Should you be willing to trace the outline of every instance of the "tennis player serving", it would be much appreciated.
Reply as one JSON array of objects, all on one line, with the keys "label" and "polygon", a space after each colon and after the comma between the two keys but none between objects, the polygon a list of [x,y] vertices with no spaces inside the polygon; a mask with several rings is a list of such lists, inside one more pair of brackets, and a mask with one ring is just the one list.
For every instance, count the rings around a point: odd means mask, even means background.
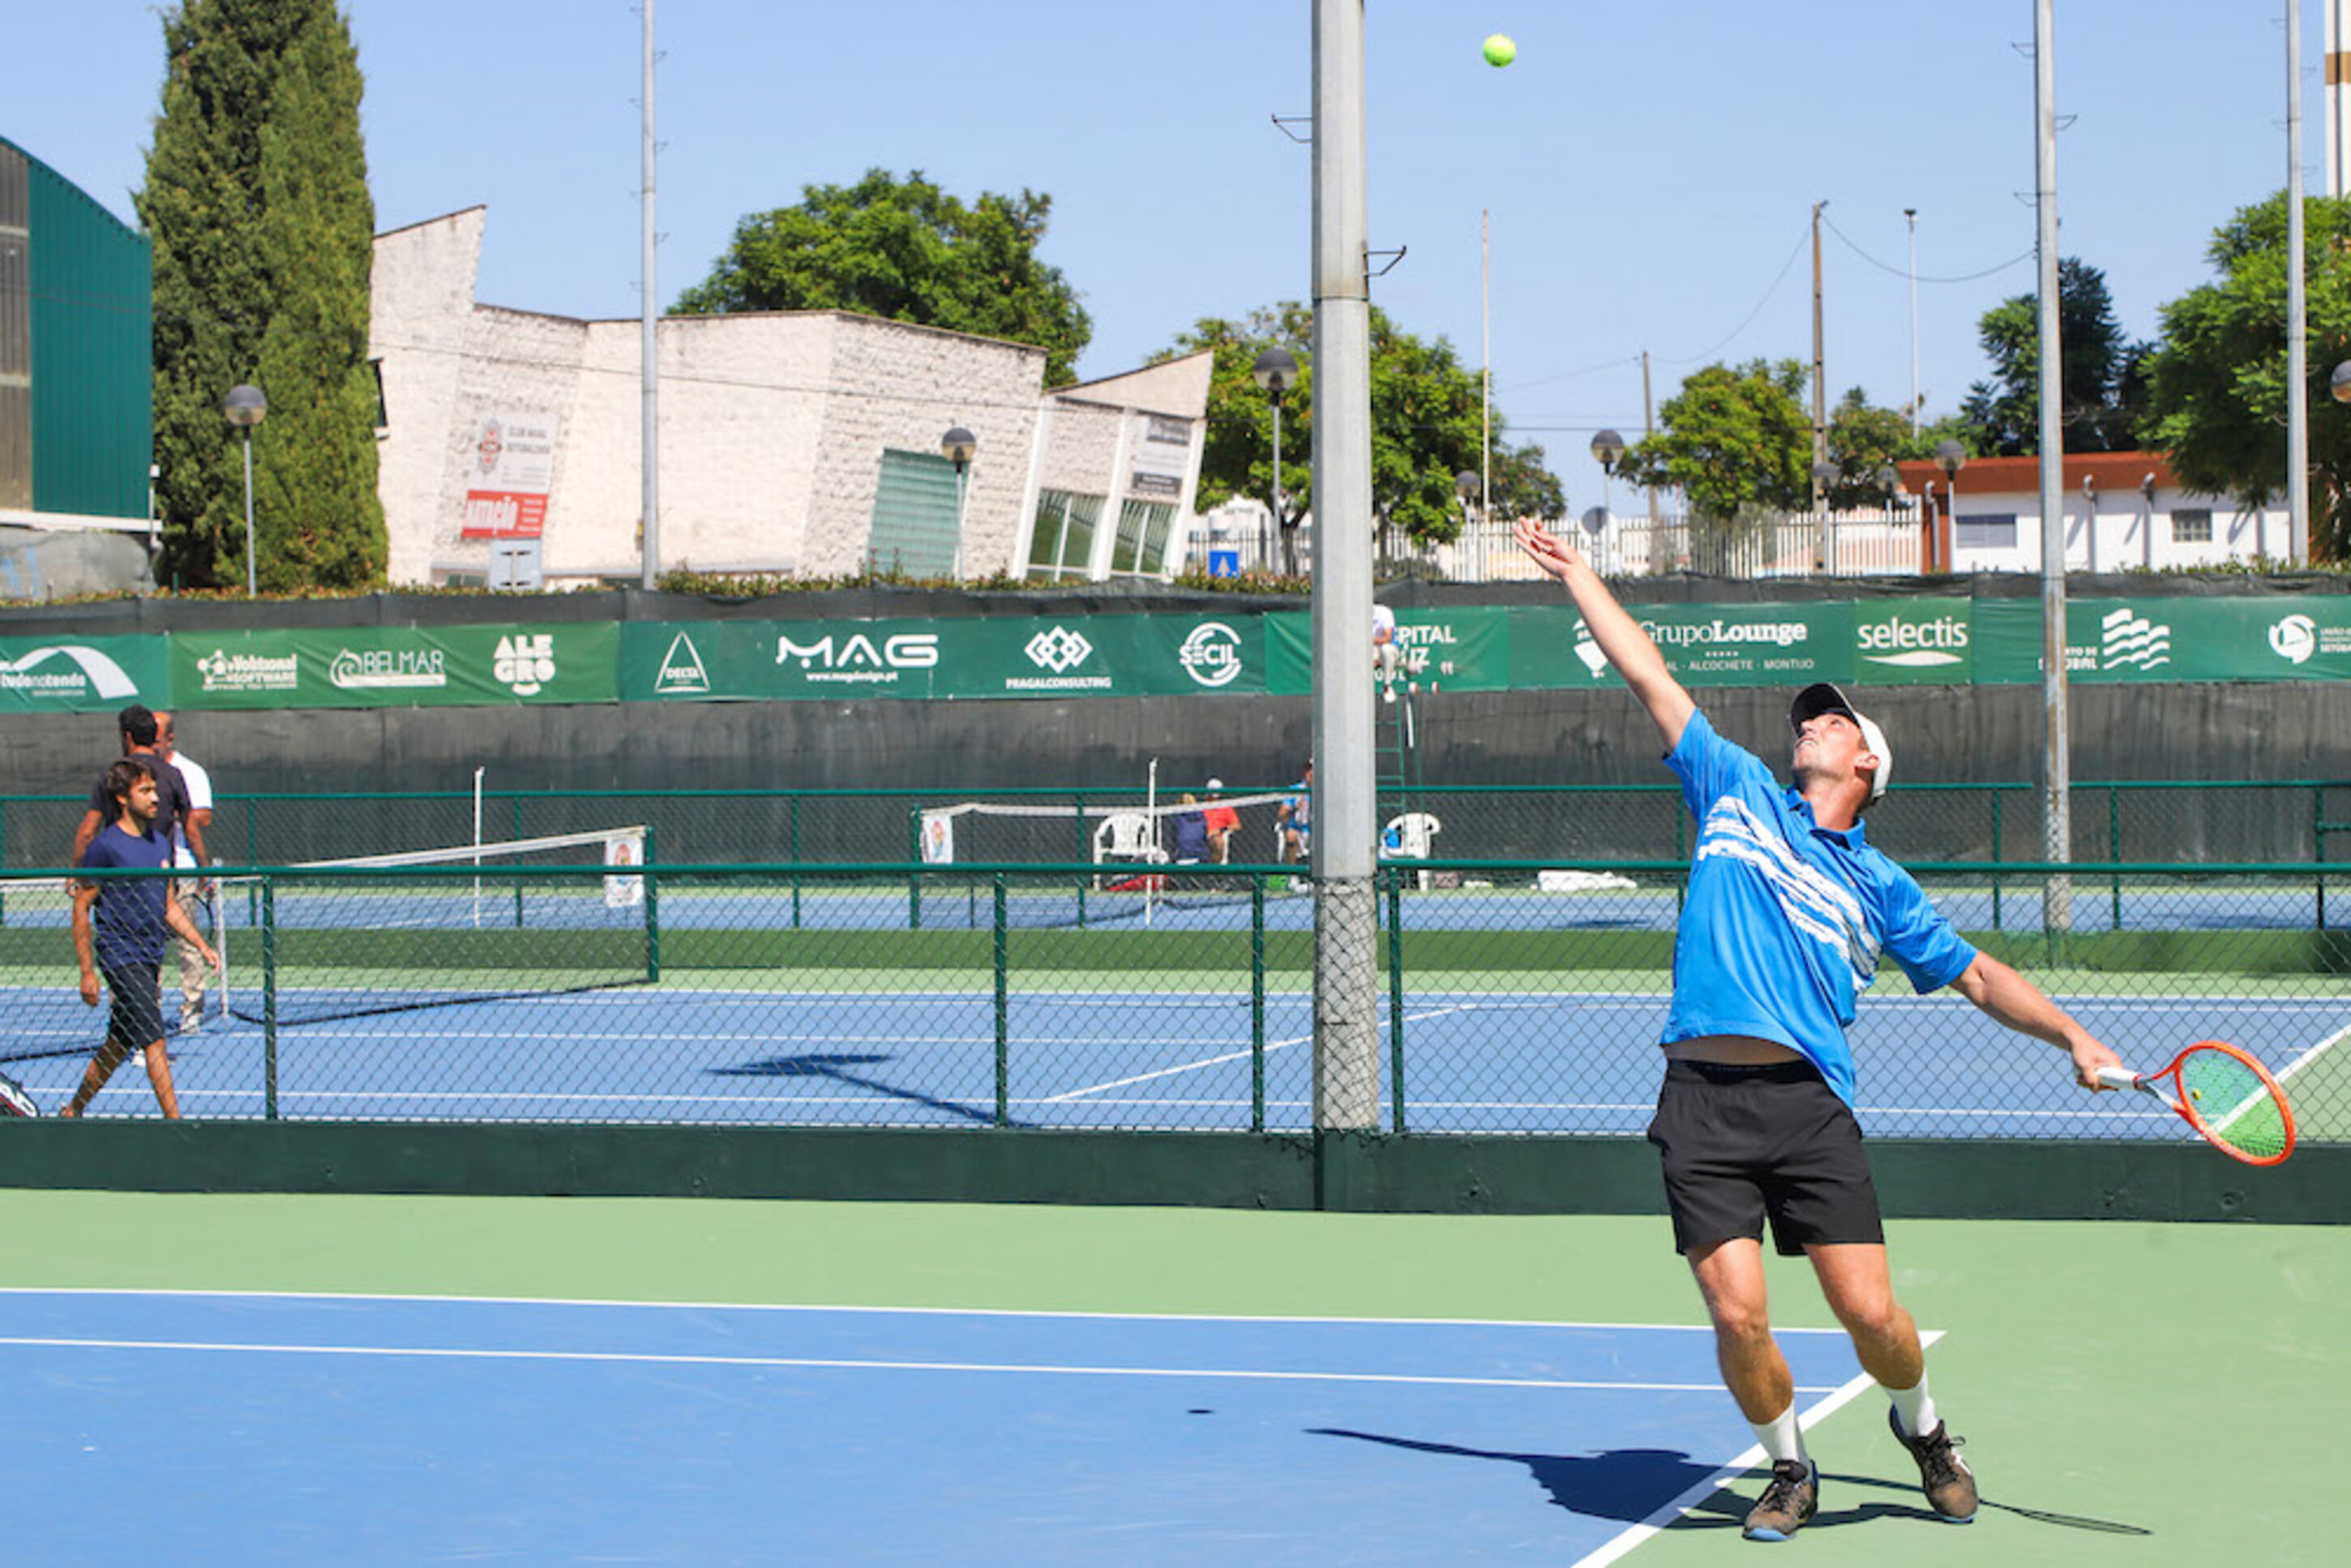
[{"label": "tennis player serving", "polygon": [[1744,1522],[1749,1539],[1784,1541],[1815,1513],[1820,1480],[1795,1419],[1792,1374],[1770,1330],[1761,1241],[1767,1219],[1780,1253],[1808,1256],[1826,1301],[1850,1336],[1862,1365],[1890,1395],[1889,1425],[1917,1463],[1926,1497],[1939,1518],[1966,1523],[1978,1510],[1976,1482],[1929,1394],[1919,1333],[1893,1292],[1878,1206],[1852,1105],[1855,1071],[1844,1033],[1886,952],[1922,993],[1950,986],[2000,1023],[2069,1051],[2076,1081],[2091,1090],[2118,1058],[2016,971],[1965,943],[1904,870],[1866,842],[1861,815],[1886,790],[1893,762],[1884,734],[1827,683],[1806,687],[1792,705],[1793,784],[1782,788],[1760,758],[1719,736],[1646,634],[1573,546],[1523,520],[1516,538],[1531,560],[1564,584],[1593,636],[1656,726],[1699,831],[1675,949],[1673,998],[1662,1039],[1667,1068],[1648,1139],[1659,1146],[1677,1250],[1687,1258],[1713,1324],[1721,1375],[1771,1463],[1771,1479]]}]

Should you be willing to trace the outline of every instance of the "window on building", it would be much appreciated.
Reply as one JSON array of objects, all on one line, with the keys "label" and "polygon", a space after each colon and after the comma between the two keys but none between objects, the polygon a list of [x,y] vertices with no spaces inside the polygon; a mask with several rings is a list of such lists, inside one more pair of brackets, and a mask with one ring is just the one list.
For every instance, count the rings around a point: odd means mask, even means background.
[{"label": "window on building", "polygon": [[2213,537],[2210,508],[2176,508],[2170,514],[2171,539],[2177,543],[2210,543]]},{"label": "window on building", "polygon": [[916,579],[945,578],[954,575],[958,564],[957,478],[953,463],[936,454],[885,449],[883,453],[869,540],[868,559],[872,570]]},{"label": "window on building", "polygon": [[1156,576],[1163,573],[1175,512],[1173,505],[1129,499],[1123,505],[1117,536],[1113,545],[1112,573]]},{"label": "window on building", "polygon": [[1083,580],[1088,576],[1095,535],[1105,497],[1047,490],[1040,493],[1034,526],[1028,576],[1030,580]]},{"label": "window on building", "polygon": [[2017,518],[2015,515],[1996,515],[1961,516],[1955,520],[1955,545],[1960,549],[2013,549],[2017,542]]}]

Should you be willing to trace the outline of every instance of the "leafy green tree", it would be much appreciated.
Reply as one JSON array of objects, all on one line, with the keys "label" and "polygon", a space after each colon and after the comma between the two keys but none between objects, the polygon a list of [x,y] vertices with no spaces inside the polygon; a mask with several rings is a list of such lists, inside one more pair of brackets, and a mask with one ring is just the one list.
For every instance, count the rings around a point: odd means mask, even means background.
[{"label": "leafy green tree", "polygon": [[1828,460],[1837,470],[1838,477],[1827,489],[1827,502],[1833,509],[1879,507],[1886,497],[1877,475],[1896,462],[1928,455],[1933,442],[1911,435],[1907,414],[1870,405],[1862,388],[1851,388],[1831,412],[1826,435]]},{"label": "leafy green tree", "polygon": [[890,172],[872,168],[853,185],[807,185],[800,204],[748,215],[738,221],[731,245],[703,282],[684,292],[674,308],[678,315],[771,310],[836,309],[1030,344],[1047,350],[1047,384],[1066,384],[1091,336],[1091,320],[1061,271],[1037,257],[1050,218],[1051,196],[1024,190],[1017,199],[985,192],[969,206],[914,171],[903,181]]},{"label": "leafy green tree", "polygon": [[[2220,277],[2161,308],[2163,337],[2151,363],[2147,436],[2189,488],[2262,506],[2287,490],[2286,212],[2283,192],[2240,211],[2216,233],[2208,256]],[[2351,199],[2307,198],[2304,212],[2308,381],[2302,390],[2314,413],[2307,427],[2313,503],[2312,554],[2315,559],[2351,560],[2351,423],[2326,397],[2333,367],[2351,355]]]},{"label": "leafy green tree", "polygon": [[324,6],[324,18],[302,29],[287,51],[261,138],[263,211],[259,232],[273,308],[261,342],[261,382],[270,402],[267,441],[256,451],[256,527],[261,582],[279,591],[308,586],[359,588],[382,581],[390,546],[377,486],[378,388],[367,349],[373,224],[358,113],[362,83],[348,27]]},{"label": "leafy green tree", "polygon": [[[1443,540],[1458,535],[1462,520],[1455,476],[1480,467],[1482,388],[1446,340],[1426,341],[1400,329],[1376,306],[1370,311],[1372,478],[1374,503],[1384,517],[1418,539]],[[1299,382],[1283,399],[1281,483],[1294,510],[1311,506],[1312,317],[1308,307],[1290,302],[1257,310],[1242,319],[1203,319],[1155,360],[1209,350],[1214,354],[1197,504],[1206,510],[1240,495],[1271,502],[1271,400],[1254,380],[1254,361],[1266,348],[1283,347],[1300,361]],[[1531,512],[1556,519],[1566,508],[1558,480],[1545,470],[1540,445],[1510,444],[1499,414],[1493,421],[1492,507],[1499,515]]]},{"label": "leafy green tree", "polygon": [[[2145,406],[2145,365],[2151,345],[2129,342],[2122,333],[2102,271],[2072,256],[2059,262],[2059,329],[2063,444],[2067,452],[2118,451],[2133,445],[2135,420]],[[2032,455],[2039,453],[2038,297],[2028,294],[2012,297],[1987,311],[1980,322],[1980,343],[1994,367],[1991,380],[1974,383],[1962,407],[1962,418],[1971,429],[1970,449],[1990,455]]]},{"label": "leafy green tree", "polygon": [[271,399],[270,419],[256,443],[256,525],[261,577],[274,588],[380,581],[386,548],[376,480],[372,375],[367,361],[373,217],[357,118],[361,83],[347,23],[329,0],[189,0],[162,16],[168,70],[137,212],[153,242],[158,498],[167,576],[194,587],[243,581],[246,542],[241,452],[219,410],[231,385],[253,382]]},{"label": "leafy green tree", "polygon": [[1802,401],[1809,376],[1804,365],[1792,359],[1770,363],[1760,359],[1738,367],[1712,364],[1692,374],[1659,409],[1660,430],[1628,447],[1618,463],[1618,476],[1636,486],[1679,488],[1696,518],[1725,524],[1758,508],[1799,511],[1810,507],[1812,420]]}]

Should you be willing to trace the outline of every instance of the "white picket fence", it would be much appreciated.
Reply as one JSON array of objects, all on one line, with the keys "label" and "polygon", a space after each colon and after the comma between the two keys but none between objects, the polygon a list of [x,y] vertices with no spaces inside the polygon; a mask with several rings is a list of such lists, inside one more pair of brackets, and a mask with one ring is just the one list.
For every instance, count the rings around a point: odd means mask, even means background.
[{"label": "white picket fence", "polygon": [[[1921,528],[1916,511],[1857,511],[1787,517],[1724,539],[1702,529],[1694,540],[1687,518],[1612,517],[1596,533],[1570,521],[1561,523],[1605,576],[1662,575],[1683,571],[1735,579],[1832,576],[1915,575],[1921,570]],[[1381,529],[1375,551],[1384,572],[1419,566],[1443,580],[1467,582],[1532,580],[1540,575],[1514,542],[1511,519],[1493,518],[1468,522],[1454,541],[1421,543],[1392,527]],[[1196,532],[1190,543],[1191,563],[1207,570],[1211,549],[1228,552],[1242,570],[1282,571],[1283,545],[1264,513],[1227,516],[1213,536]],[[1311,518],[1296,531],[1298,570],[1311,574],[1313,528]]]}]

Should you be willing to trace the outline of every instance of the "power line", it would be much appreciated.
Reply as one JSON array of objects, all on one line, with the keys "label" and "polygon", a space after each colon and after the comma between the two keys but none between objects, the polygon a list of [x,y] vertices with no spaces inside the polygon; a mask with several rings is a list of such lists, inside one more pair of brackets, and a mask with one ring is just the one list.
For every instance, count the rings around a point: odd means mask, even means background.
[{"label": "power line", "polygon": [[[1917,275],[1916,282],[1943,284],[1972,282],[2007,269],[2032,258],[2037,252],[2028,249],[2015,256],[1979,271],[1960,275],[1940,276]],[[1823,225],[1856,256],[1872,266],[1895,276],[1909,278],[1914,276],[1905,267],[1890,265],[1870,255],[1839,229],[1834,221],[1823,216]]]}]

